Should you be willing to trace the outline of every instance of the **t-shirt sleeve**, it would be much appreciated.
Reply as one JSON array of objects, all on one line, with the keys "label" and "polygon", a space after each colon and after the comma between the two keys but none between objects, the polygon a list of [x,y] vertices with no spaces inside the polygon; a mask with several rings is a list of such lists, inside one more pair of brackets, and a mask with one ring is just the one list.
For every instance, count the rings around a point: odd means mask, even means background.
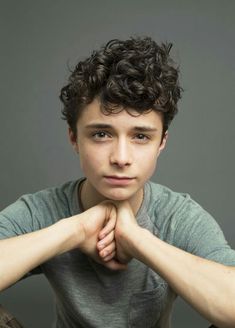
[{"label": "t-shirt sleeve", "polygon": [[180,248],[195,255],[226,265],[235,266],[235,252],[228,244],[220,227],[213,217],[198,204],[195,202],[188,196],[175,214],[175,226],[174,243]]},{"label": "t-shirt sleeve", "polygon": [[177,247],[195,255],[229,266],[235,266],[235,252],[229,245],[220,227],[213,217],[187,194],[176,193],[166,189],[161,194],[161,200],[155,207],[155,218],[157,222],[160,238]]},{"label": "t-shirt sleeve", "polygon": [[38,230],[42,228],[42,220],[40,220],[40,213],[37,208],[37,206],[34,201],[32,195],[25,195],[20,198],[15,202],[0,212],[0,239],[2,239],[20,235]]},{"label": "t-shirt sleeve", "polygon": [[[4,239],[17,236],[35,231],[41,229],[42,227],[41,225],[40,214],[36,206],[33,201],[33,198],[29,195],[25,195],[27,196],[23,196],[15,202],[0,212],[0,239]],[[33,274],[41,273],[41,268],[37,267],[26,275],[24,278]]]}]

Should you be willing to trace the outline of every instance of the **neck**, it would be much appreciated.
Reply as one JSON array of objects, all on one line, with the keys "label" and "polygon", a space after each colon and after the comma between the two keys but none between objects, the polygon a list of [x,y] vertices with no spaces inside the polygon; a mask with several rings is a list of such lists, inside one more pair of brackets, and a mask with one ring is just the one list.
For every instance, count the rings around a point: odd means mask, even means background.
[{"label": "neck", "polygon": [[[101,194],[91,185],[87,179],[85,180],[84,180],[80,186],[80,193],[78,194],[80,206],[81,204],[83,210],[85,211],[92,207],[95,206],[103,201],[108,200],[106,197]],[[128,200],[133,211],[134,215],[136,215],[142,203],[143,199],[143,188],[139,190],[133,195]]]}]

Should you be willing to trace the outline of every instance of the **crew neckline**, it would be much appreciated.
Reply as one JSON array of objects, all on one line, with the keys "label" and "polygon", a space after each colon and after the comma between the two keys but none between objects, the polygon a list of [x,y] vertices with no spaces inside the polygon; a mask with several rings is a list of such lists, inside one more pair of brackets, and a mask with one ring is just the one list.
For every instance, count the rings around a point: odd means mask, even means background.
[{"label": "crew neckline", "polygon": [[[151,182],[147,181],[144,186],[143,193],[143,199],[141,204],[137,212],[136,217],[138,223],[140,224],[143,220],[143,213],[146,213],[148,207],[150,196],[150,183]],[[82,210],[80,206],[79,207],[78,192],[79,188],[81,184],[86,178],[84,176],[76,181],[75,186],[72,192],[72,207],[73,215],[79,214],[82,213]]]}]

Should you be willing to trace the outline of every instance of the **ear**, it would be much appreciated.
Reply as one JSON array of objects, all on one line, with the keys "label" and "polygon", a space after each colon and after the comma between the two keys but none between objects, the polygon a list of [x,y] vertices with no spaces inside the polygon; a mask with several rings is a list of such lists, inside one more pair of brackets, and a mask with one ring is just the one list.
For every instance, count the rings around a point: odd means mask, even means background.
[{"label": "ear", "polygon": [[158,157],[162,151],[165,147],[167,142],[168,136],[168,131],[166,131],[159,147],[158,152]]},{"label": "ear", "polygon": [[79,151],[78,142],[77,144],[77,139],[76,135],[75,135],[70,127],[68,128],[68,132],[70,143],[71,143],[74,150],[78,153]]}]

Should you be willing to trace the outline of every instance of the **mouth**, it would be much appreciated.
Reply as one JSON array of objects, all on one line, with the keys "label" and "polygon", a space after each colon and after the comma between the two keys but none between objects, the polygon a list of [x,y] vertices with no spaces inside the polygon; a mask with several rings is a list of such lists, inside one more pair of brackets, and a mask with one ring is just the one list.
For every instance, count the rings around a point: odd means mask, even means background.
[{"label": "mouth", "polygon": [[114,176],[104,176],[105,179],[108,184],[115,185],[127,185],[131,183],[135,178],[133,177],[122,176],[118,176],[112,175]]}]

